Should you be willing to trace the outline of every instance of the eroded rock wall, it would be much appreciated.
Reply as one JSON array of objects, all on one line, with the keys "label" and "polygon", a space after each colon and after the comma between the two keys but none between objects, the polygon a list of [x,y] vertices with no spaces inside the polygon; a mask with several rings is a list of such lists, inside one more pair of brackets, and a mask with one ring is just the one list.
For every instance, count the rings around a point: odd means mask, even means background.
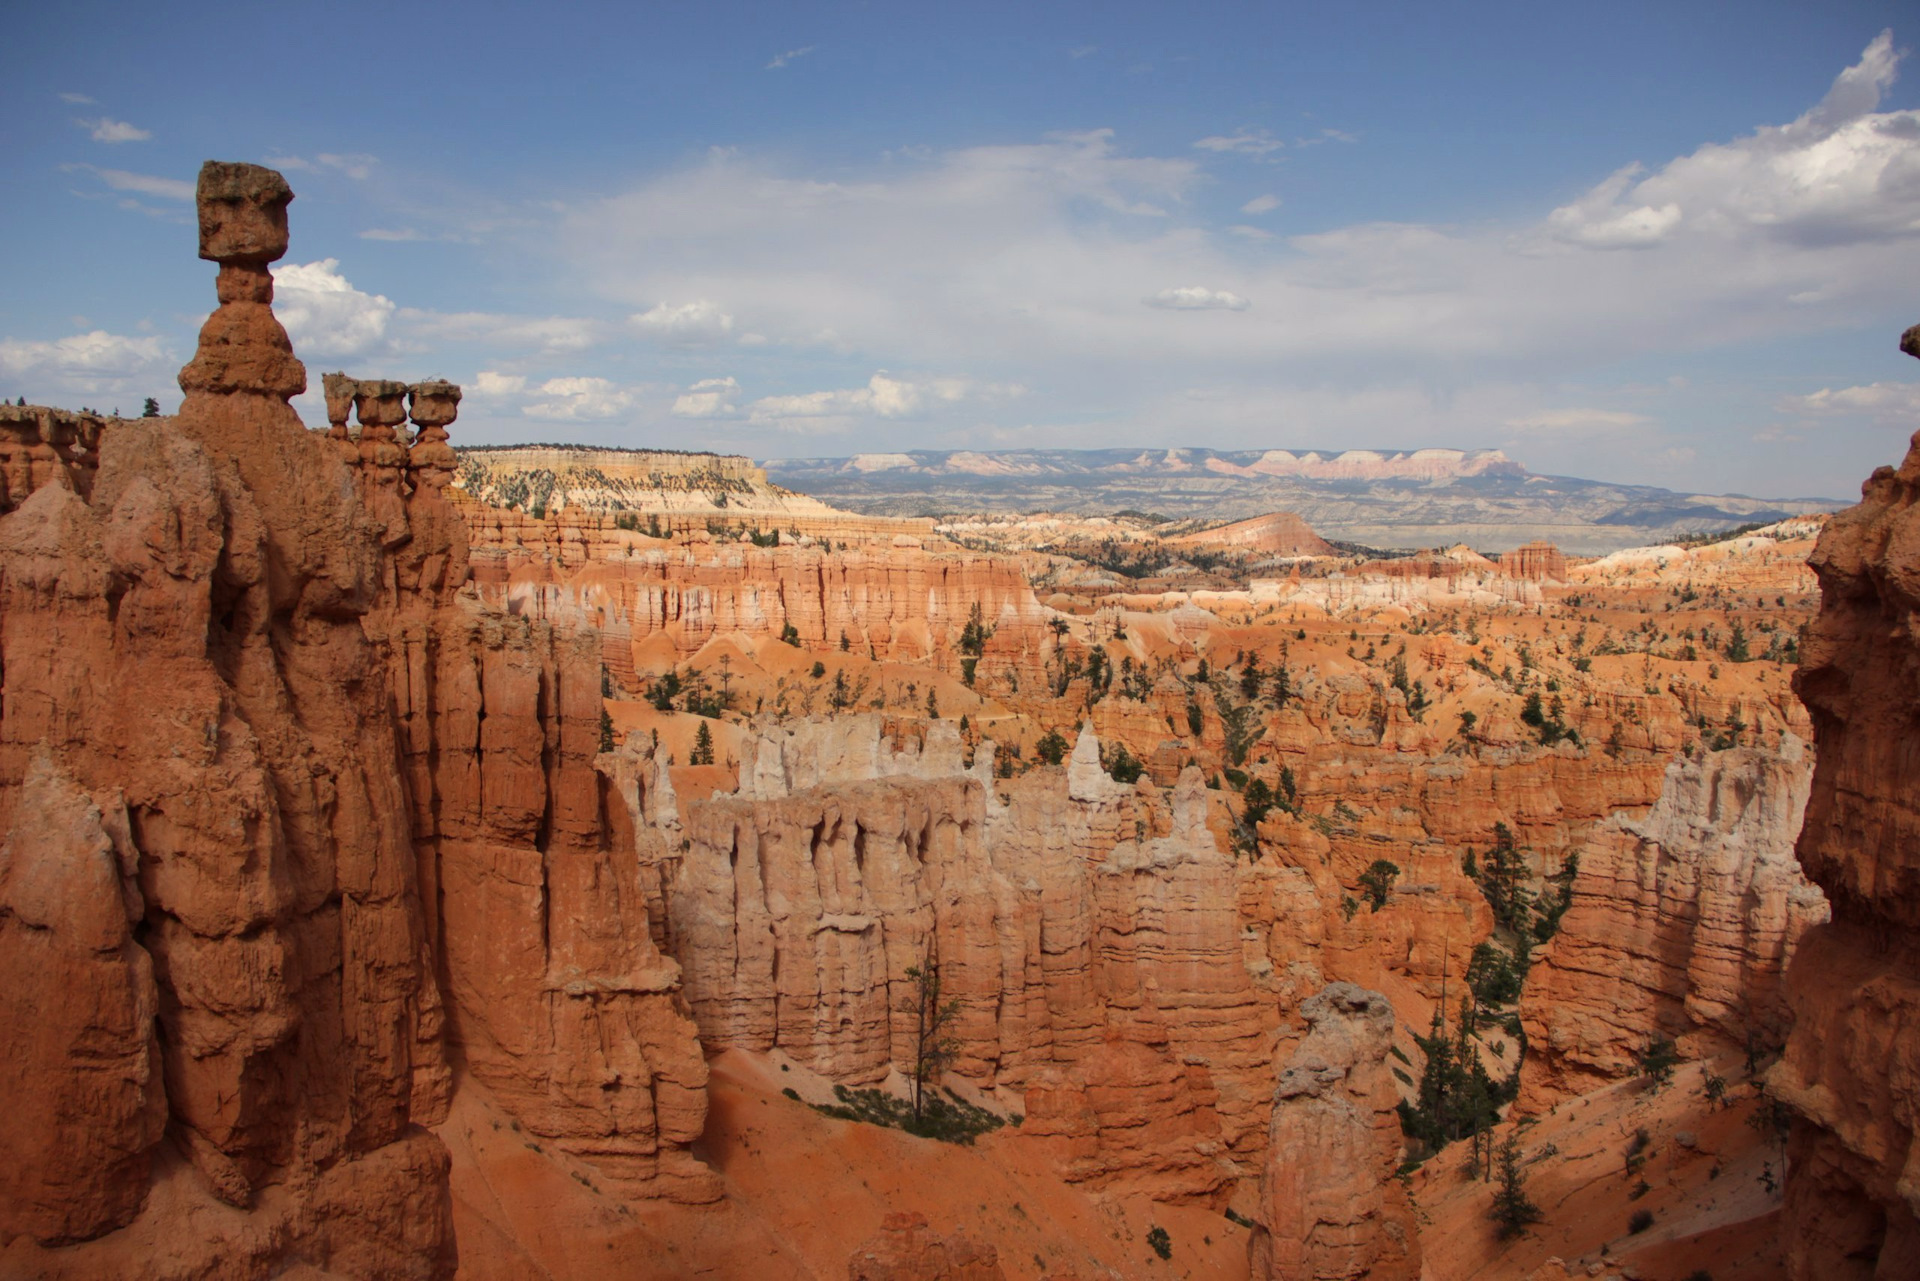
[{"label": "eroded rock wall", "polygon": [[[45,1124],[4,1127],[8,1248],[6,1267],[48,1276],[274,1275],[291,1260],[400,1277],[448,1276],[454,1267],[444,1149],[422,1126],[438,1120],[430,1081],[446,1073],[437,1040],[424,1030],[435,1002],[382,656],[361,625],[383,602],[381,543],[348,474],[288,406],[306,377],[272,311],[269,263],[286,250],[286,184],[268,169],[209,163],[200,178],[201,255],[219,263],[219,305],[180,379],[186,398],[178,418],[115,423],[100,436],[99,470],[86,494],[54,473],[0,523],[0,647],[8,693],[0,726],[0,830],[8,831],[1,940],[15,1010],[41,1013],[23,1071],[35,1090],[14,1104]],[[234,1207],[243,1236],[179,1234],[180,1199]],[[161,1259],[152,1240],[176,1235]]]},{"label": "eroded rock wall", "polygon": [[1302,1003],[1299,1012],[1310,1028],[1279,1074],[1254,1232],[1249,1243],[1251,1274],[1261,1281],[1308,1277],[1339,1281],[1352,1278],[1408,1281],[1421,1275],[1421,1255],[1412,1208],[1393,1174],[1403,1149],[1395,1104],[1399,1101],[1387,1061],[1394,1030],[1393,1007],[1384,995],[1337,982]]},{"label": "eroded rock wall", "polygon": [[1804,876],[1792,853],[1806,805],[1814,762],[1800,741],[1787,735],[1779,749],[1738,748],[1670,762],[1659,800],[1643,819],[1623,814],[1600,826],[1579,850],[1572,903],[1554,937],[1535,956],[1520,1008],[1531,1051],[1523,1075],[1522,1105],[1531,1111],[1635,1072],[1635,1056],[1656,1033],[1673,1037],[1690,1056],[1752,1045],[1757,1053],[1783,1043],[1789,1019],[1780,979],[1802,935],[1828,916],[1824,896]]},{"label": "eroded rock wall", "polygon": [[[1812,713],[1818,758],[1797,857],[1832,903],[1832,921],[1808,933],[1788,975],[1787,993],[1796,1020],[1782,1061],[1768,1074],[1768,1090],[1798,1113],[1790,1144],[1785,1214],[1790,1274],[1797,1278],[1888,1278],[1920,1275],[1920,986],[1920,634],[1920,440],[1918,434],[1899,469],[1878,468],[1864,486],[1861,503],[1831,517],[1811,561],[1823,590],[1821,612],[1805,634],[1795,687]],[[1920,357],[1920,326],[1906,335],[1902,348]]]},{"label": "eroded rock wall", "polygon": [[1209,824],[1214,801],[1194,770],[1171,793],[1114,784],[1099,766],[1097,740],[1084,734],[1071,764],[993,786],[991,743],[967,767],[951,722],[934,722],[923,743],[897,749],[882,739],[880,716],[855,717],[762,729],[742,760],[740,790],[680,807],[667,796],[670,776],[640,741],[601,761],[626,800],[643,859],[655,859],[675,953],[686,967],[685,992],[709,1048],[779,1049],[842,1082],[872,1084],[911,1059],[912,1018],[904,1011],[907,966],[937,961],[946,991],[958,1002],[956,1072],[982,1088],[1019,1090],[1025,1096],[1023,1133],[1051,1143],[1071,1179],[1133,1182],[1167,1198],[1212,1197],[1250,1167],[1263,1144],[1277,1004],[1255,988],[1243,957],[1234,856]]}]

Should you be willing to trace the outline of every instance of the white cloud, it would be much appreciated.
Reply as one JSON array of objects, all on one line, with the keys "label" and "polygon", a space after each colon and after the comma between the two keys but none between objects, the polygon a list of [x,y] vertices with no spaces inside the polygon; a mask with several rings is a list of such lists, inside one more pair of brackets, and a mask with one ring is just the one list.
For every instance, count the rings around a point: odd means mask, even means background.
[{"label": "white cloud", "polygon": [[602,340],[604,326],[590,319],[567,317],[529,317],[480,312],[444,313],[404,307],[397,315],[406,325],[408,338],[415,339],[487,344],[491,348],[521,351],[572,352],[587,349]]},{"label": "white cloud", "polygon": [[807,55],[815,51],[818,46],[808,45],[778,54],[763,68],[769,70],[784,68],[791,62]]},{"label": "white cloud", "polygon": [[400,229],[370,228],[357,233],[360,239],[389,242],[410,242],[427,240],[432,238],[410,227],[409,227]]},{"label": "white cloud", "polygon": [[1776,406],[1779,412],[1795,416],[1824,418],[1855,417],[1883,424],[1896,424],[1920,427],[1920,383],[1883,381],[1870,384],[1840,388],[1825,388],[1809,394],[1784,396]]},{"label": "white cloud", "polygon": [[320,165],[333,169],[354,180],[364,180],[371,176],[373,166],[379,162],[375,156],[360,154],[348,154],[318,153],[316,159]]},{"label": "white cloud", "polygon": [[1068,51],[1069,57],[1075,60],[1083,59],[1097,52],[1100,48],[1096,43],[1072,47]]},{"label": "white cloud", "polygon": [[472,391],[483,396],[504,396],[517,394],[524,390],[527,381],[524,376],[504,374],[491,370],[481,370],[476,374],[471,387]]},{"label": "white cloud", "polygon": [[739,389],[738,381],[730,377],[700,380],[675,399],[671,412],[676,417],[700,419],[731,417],[739,413],[734,401]]},{"label": "white cloud", "polygon": [[1563,408],[1508,418],[1505,426],[1525,432],[1587,432],[1616,430],[1647,425],[1652,421],[1644,415],[1628,412],[1589,408]]},{"label": "white cloud", "polygon": [[1199,286],[1187,286],[1164,289],[1145,299],[1146,306],[1174,310],[1246,310],[1250,305],[1247,299],[1228,291],[1211,289]]},{"label": "white cloud", "polygon": [[275,270],[275,311],[300,352],[331,358],[365,355],[385,348],[387,325],[397,308],[386,296],[358,291],[338,270],[338,259],[329,258],[306,264],[284,264]]},{"label": "white cloud", "polygon": [[117,143],[146,141],[152,137],[152,133],[126,122],[102,117],[98,119],[83,119],[75,122],[90,130],[90,135],[93,140],[106,143]]},{"label": "white cloud", "polygon": [[85,94],[69,92],[62,92],[57,95],[64,102],[75,105],[95,105],[97,100]]},{"label": "white cloud", "polygon": [[631,323],[642,331],[663,341],[682,344],[704,344],[724,341],[734,330],[734,317],[721,310],[716,304],[703,299],[688,303],[675,305],[662,302],[648,310],[630,317]]},{"label": "white cloud", "polygon": [[68,164],[62,166],[63,171],[90,171],[113,190],[132,191],[147,195],[176,200],[191,201],[195,199],[195,184],[189,181],[99,167],[88,164]]},{"label": "white cloud", "polygon": [[629,412],[637,401],[637,393],[602,377],[571,376],[550,379],[540,384],[537,391],[553,399],[523,406],[522,413],[530,417],[557,420],[595,420],[613,418]]},{"label": "white cloud", "polygon": [[1275,238],[1274,233],[1264,228],[1245,224],[1234,224],[1226,228],[1230,233],[1247,239],[1259,241],[1271,240]]},{"label": "white cloud", "polygon": [[1021,395],[1025,389],[1017,385],[980,384],[965,378],[896,378],[883,371],[873,375],[865,387],[763,397],[748,406],[750,420],[790,431],[844,431],[863,418],[916,418],[970,399],[1006,400]]},{"label": "white cloud", "polygon": [[1243,128],[1230,135],[1215,135],[1201,138],[1191,145],[1198,149],[1221,154],[1237,154],[1262,157],[1283,148],[1285,144],[1263,129],[1247,129]]},{"label": "white cloud", "polygon": [[1548,233],[1565,242],[1593,248],[1645,248],[1689,234],[1718,239],[1747,236],[1813,248],[1920,235],[1920,109],[1878,113],[1879,102],[1895,80],[1901,55],[1894,50],[1890,30],[1869,43],[1859,62],[1840,73],[1823,100],[1788,125],[1763,127],[1735,143],[1709,143],[1649,174],[1636,164],[1620,169],[1579,200],[1555,210],[1548,220]]},{"label": "white cloud", "polygon": [[1257,215],[1269,212],[1279,207],[1282,203],[1281,199],[1275,195],[1268,193],[1253,198],[1241,206],[1241,212],[1250,215]]},{"label": "white cloud", "polygon": [[[1653,354],[1679,369],[1685,353],[1743,348],[1898,318],[1910,304],[1915,237],[1905,232],[1817,239],[1783,223],[1737,218],[1701,168],[1687,193],[1669,188],[1707,146],[1662,169],[1619,176],[1620,162],[1593,171],[1574,204],[1545,192],[1520,222],[1357,223],[1266,242],[1244,230],[1265,218],[1223,224],[1201,193],[1209,152],[1133,155],[1110,130],[951,150],[825,173],[752,153],[717,155],[650,178],[613,197],[573,200],[559,217],[559,255],[646,333],[696,332],[745,362],[744,332],[765,337],[764,359],[795,362],[821,351],[871,370],[954,369],[1035,388],[1018,421],[1056,424],[1088,446],[1112,442],[1116,423],[1139,423],[1136,439],[1195,432],[1226,446],[1272,443],[1281,423],[1303,448],[1360,435],[1371,445],[1496,444],[1524,430],[1559,474],[1600,454],[1601,427],[1505,426],[1592,402],[1692,424],[1698,415],[1612,395],[1619,363]],[[789,362],[776,374],[797,398],[738,399],[751,423],[845,427],[880,436],[892,425],[838,378],[795,384]],[[1913,199],[1892,157],[1839,226],[1897,227]],[[1230,387],[1245,405],[1310,406],[1319,417],[1194,416],[1180,387]],[[1383,379],[1404,396],[1392,405],[1403,417],[1355,417],[1303,393],[1322,386],[1360,405]],[[1884,113],[1844,125],[1899,151],[1912,113]],[[1519,379],[1542,389],[1462,414],[1474,388]],[[1755,140],[1779,129],[1745,135],[1723,148],[1736,176],[1760,172]],[[1163,307],[1230,310],[1234,298],[1251,304],[1214,322],[1170,323]],[[1703,447],[1687,486],[1714,485],[1715,448]],[[1798,166],[1807,140],[1796,133],[1774,158]],[[1883,82],[1872,55],[1846,84]],[[1650,241],[1636,253],[1597,253],[1592,244]],[[744,364],[733,373],[756,388],[766,375]],[[1745,488],[1770,462],[1742,461]],[[1804,117],[1833,122],[1858,106]]]},{"label": "white cloud", "polygon": [[311,161],[303,157],[293,155],[268,157],[264,163],[270,167],[285,171],[314,172],[329,170],[358,181],[369,178],[379,158],[364,154],[317,153]]},{"label": "white cloud", "polygon": [[160,338],[117,335],[101,330],[97,330],[51,341],[0,340],[0,371],[10,376],[45,375],[81,383],[109,381],[145,374],[166,358]]}]

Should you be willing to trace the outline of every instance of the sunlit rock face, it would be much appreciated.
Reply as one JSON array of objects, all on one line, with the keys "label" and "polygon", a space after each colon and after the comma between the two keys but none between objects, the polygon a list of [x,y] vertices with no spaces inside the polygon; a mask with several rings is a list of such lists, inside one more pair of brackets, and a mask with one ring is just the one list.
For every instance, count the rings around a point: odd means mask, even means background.
[{"label": "sunlit rock face", "polygon": [[1738,1048],[1781,1045],[1789,1020],[1780,980],[1801,936],[1828,917],[1824,895],[1806,879],[1793,855],[1812,776],[1811,753],[1788,735],[1779,749],[1738,748],[1671,762],[1660,797],[1644,820],[1623,815],[1601,826],[1580,850],[1571,908],[1530,972],[1520,1009],[1531,1049],[1523,1076],[1522,1106],[1533,1111],[1635,1072],[1635,1056],[1655,1034],[1676,1038],[1691,1056]]}]

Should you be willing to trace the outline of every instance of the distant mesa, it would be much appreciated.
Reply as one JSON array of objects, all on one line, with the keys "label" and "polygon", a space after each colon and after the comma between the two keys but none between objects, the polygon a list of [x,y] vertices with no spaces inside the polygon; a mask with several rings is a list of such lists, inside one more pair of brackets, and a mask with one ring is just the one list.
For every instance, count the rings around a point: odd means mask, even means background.
[{"label": "distant mesa", "polygon": [[1543,540],[1572,555],[1601,555],[1629,547],[1666,543],[1691,535],[1830,512],[1846,504],[1823,498],[1764,499],[1736,495],[1702,496],[1659,488],[1535,474],[1499,449],[1218,451],[1202,448],[1088,450],[914,451],[768,460],[764,464],[771,481],[854,511],[877,515],[946,517],[1044,512],[1090,518],[1122,511],[1154,511],[1174,520],[1237,521],[1279,511],[1293,512],[1329,540],[1408,550],[1460,543],[1500,552]]},{"label": "distant mesa", "polygon": [[1293,512],[1275,512],[1226,525],[1176,536],[1165,540],[1171,545],[1176,546],[1265,553],[1278,556],[1301,557],[1330,556],[1337,550],[1313,531],[1309,524]]},{"label": "distant mesa", "polygon": [[727,530],[737,533],[782,530],[815,538],[863,540],[924,537],[932,532],[931,520],[863,515],[841,511],[819,500],[772,483],[763,469],[744,456],[712,453],[531,444],[457,449],[456,490],[486,505],[516,510],[537,518],[570,514],[646,518],[645,529],[663,534]]}]

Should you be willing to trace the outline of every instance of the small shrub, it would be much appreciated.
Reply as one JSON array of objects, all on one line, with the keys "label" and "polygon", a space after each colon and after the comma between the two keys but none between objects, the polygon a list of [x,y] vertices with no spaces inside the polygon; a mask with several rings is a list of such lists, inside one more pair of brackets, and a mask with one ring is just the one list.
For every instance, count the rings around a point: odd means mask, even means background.
[{"label": "small shrub", "polygon": [[1654,1212],[1645,1208],[1635,1211],[1629,1219],[1628,1228],[1630,1234],[1639,1234],[1652,1227],[1655,1220]]},{"label": "small shrub", "polygon": [[1153,1226],[1146,1235],[1146,1242],[1162,1260],[1169,1260],[1172,1252],[1170,1237],[1165,1228],[1158,1226]]},{"label": "small shrub", "polygon": [[794,1101],[800,1101],[800,1097],[797,1091],[792,1087],[784,1087],[781,1093],[787,1098]]}]

